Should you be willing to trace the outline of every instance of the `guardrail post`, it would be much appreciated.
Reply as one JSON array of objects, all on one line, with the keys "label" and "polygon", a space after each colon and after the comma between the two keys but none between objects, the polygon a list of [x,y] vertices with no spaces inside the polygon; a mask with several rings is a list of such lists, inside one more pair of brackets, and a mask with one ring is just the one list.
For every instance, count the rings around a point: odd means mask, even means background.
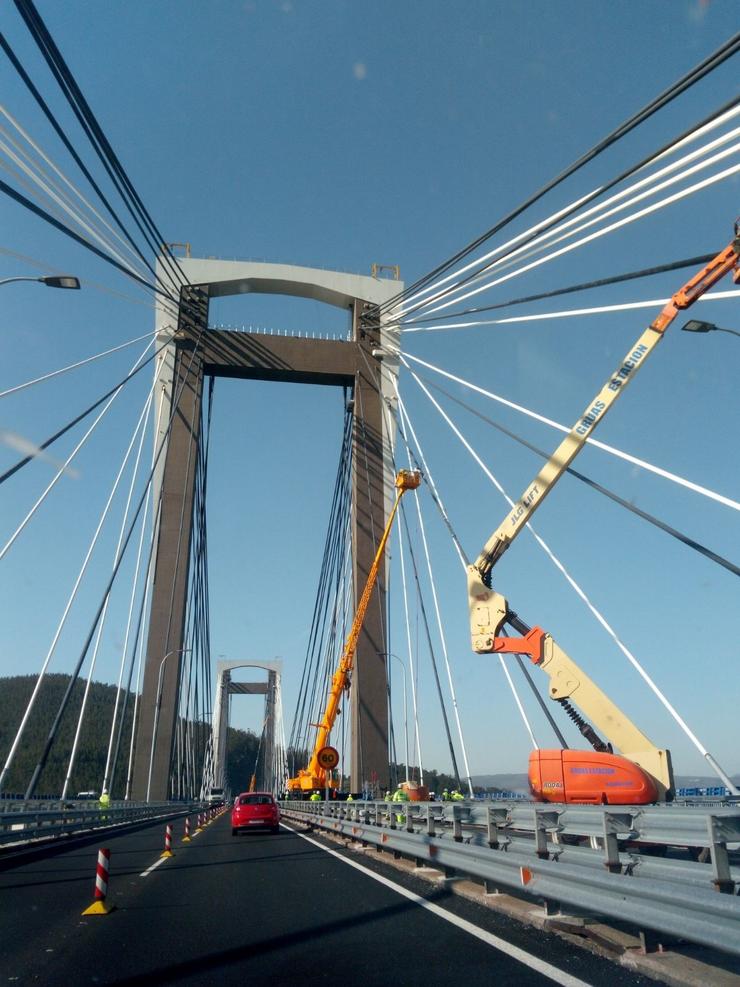
[{"label": "guardrail post", "polygon": [[497,849],[501,846],[506,846],[510,841],[506,838],[500,839],[499,832],[499,826],[504,827],[509,826],[511,821],[509,808],[498,808],[489,805],[487,811],[487,828],[488,844],[491,849]]},{"label": "guardrail post", "polygon": [[462,842],[463,837],[462,832],[462,812],[460,806],[453,804],[452,806],[453,832],[453,839],[458,843]]},{"label": "guardrail post", "polygon": [[735,883],[732,878],[730,868],[726,836],[723,830],[722,819],[711,814],[707,820],[707,825],[710,847],[714,887],[721,893],[735,895]]},{"label": "guardrail post", "polygon": [[605,811],[603,817],[605,867],[611,873],[621,873],[621,866],[617,833],[631,830],[632,816]]},{"label": "guardrail post", "polygon": [[548,840],[547,835],[549,831],[558,832],[560,828],[559,823],[560,810],[542,809],[537,806],[534,807],[536,853],[539,858],[544,859],[549,859]]}]

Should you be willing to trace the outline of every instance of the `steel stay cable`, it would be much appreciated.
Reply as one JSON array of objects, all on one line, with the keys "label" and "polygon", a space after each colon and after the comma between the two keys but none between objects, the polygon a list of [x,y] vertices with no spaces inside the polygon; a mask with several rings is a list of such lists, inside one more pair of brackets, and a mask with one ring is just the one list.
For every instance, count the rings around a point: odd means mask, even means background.
[{"label": "steel stay cable", "polygon": [[13,762],[18,747],[26,728],[31,713],[37,698],[48,667],[54,654],[60,637],[82,581],[96,544],[115,491],[115,486],[110,495],[88,547],[78,574],[69,595],[61,617],[56,629],[29,699],[14,738],[9,748],[4,765],[0,773],[0,791]]},{"label": "steel stay cable", "polygon": [[85,232],[89,238],[96,241],[116,259],[130,271],[135,270],[128,260],[121,254],[106,235],[95,228],[42,166],[35,162],[27,152],[0,125],[0,134],[4,134],[16,148],[18,153],[10,149],[4,140],[0,139],[0,149],[30,181],[30,186],[24,182],[27,187],[36,188],[55,204],[58,218],[60,215],[59,210]]},{"label": "steel stay cable", "polygon": [[[616,457],[631,463],[724,505],[740,512],[740,503],[664,469],[589,436],[585,442]],[[571,431],[568,427],[496,394],[410,354],[404,353],[401,360],[410,360],[439,374],[511,409],[564,433]]]},{"label": "steel stay cable", "polygon": [[[540,535],[534,529],[530,521],[526,526],[546,555],[560,572],[594,617],[611,638],[614,643],[689,739],[733,794],[740,794],[735,785],[724,770],[706,748],[636,657],[621,639],[611,625]],[[416,374],[405,364],[412,377],[471,456],[511,507],[515,505],[502,485],[449,416],[439,404]]]},{"label": "steel stay cable", "polygon": [[154,334],[149,332],[130,340],[117,346],[82,360],[23,383],[9,388],[0,393],[0,399],[4,398],[12,394],[95,361],[143,340],[151,338]]},{"label": "steel stay cable", "polygon": [[[330,510],[330,514],[316,594],[308,644],[289,743],[294,757],[299,744],[307,741],[307,723],[304,729],[305,717],[316,718],[312,713],[317,705],[319,667],[318,656],[322,652],[323,626],[329,604],[329,586],[330,574],[336,567],[347,509],[348,483],[351,455],[352,417],[346,412],[342,442]],[[309,691],[312,697],[309,701]]]},{"label": "steel stay cable", "polygon": [[[142,363],[122,379],[90,406],[37,447],[37,449],[42,451],[46,449],[91,413],[127,383],[162,352],[169,344],[168,339]],[[29,463],[35,455],[29,455],[20,460],[0,476],[0,485]],[[153,336],[147,349],[155,341]],[[148,334],[143,338],[148,338],[152,334]]]},{"label": "steel stay cable", "polygon": [[136,510],[121,548],[120,554],[109,580],[78,659],[71,675],[40,757],[25,796],[27,799],[31,797],[39,777],[44,767],[68,702],[91,642],[105,602],[111,590],[145,501],[149,488],[153,481],[158,462],[164,450],[178,410],[180,399],[184,389],[186,380],[196,355],[203,332],[202,328],[195,339],[188,366],[176,394],[173,397],[168,424],[154,455],[151,469],[143,491],[137,505]]},{"label": "steel stay cable", "polygon": [[[136,592],[141,572],[141,563],[146,525],[147,510],[151,494],[151,487],[142,514],[140,534],[138,543],[130,596],[124,640],[121,650],[121,659],[114,707],[111,719],[111,727],[101,788],[101,792],[112,790],[112,776],[115,772],[115,765],[118,756],[123,725],[134,666],[139,634],[141,629],[141,610],[139,614],[131,655],[127,684],[116,739],[115,757],[113,753],[114,737],[122,691],[121,687],[125,668],[136,596]],[[158,433],[164,405],[164,395],[160,392],[156,420],[153,435]],[[146,580],[155,541],[151,537],[146,565],[142,597],[142,604],[145,596]],[[111,769],[111,757],[115,758]],[[155,381],[160,375],[155,373]]]},{"label": "steel stay cable", "polygon": [[[571,467],[567,467],[566,472],[632,513],[663,531],[694,550],[736,575],[740,577],[740,567],[651,514],[637,507],[608,488]],[[440,385],[419,374],[419,379],[424,381],[428,386],[443,394],[450,400],[545,460],[549,459],[550,454],[485,415],[461,399],[456,397]]]},{"label": "steel stay cable", "polygon": [[[433,500],[453,542],[464,571],[470,562],[453,527],[446,509],[439,494],[431,471],[426,460],[422,447],[399,392],[397,384],[394,378],[393,383],[401,415],[396,418],[410,460],[419,465],[417,458],[409,444],[404,423],[406,422],[419,454],[424,478]],[[565,747],[567,747],[557,726],[519,656],[514,656],[532,692],[554,731]],[[505,664],[503,656],[499,655],[499,662],[512,692],[517,707],[524,722],[526,729],[534,741],[534,736],[531,725],[521,702],[515,685]]]},{"label": "steel stay cable", "polygon": [[[15,5],[54,76],[69,104],[137,226],[151,249],[157,252],[157,238],[160,245],[164,245],[164,239],[156,227],[119,161],[54,41],[31,0],[15,0]],[[175,286],[179,283],[181,288],[185,283],[180,270],[175,264],[175,278],[169,271],[168,275]],[[148,227],[153,237],[153,243],[137,218],[136,211]],[[166,250],[163,255],[170,264]]]},{"label": "steel stay cable", "polygon": [[461,786],[460,776],[443,693],[440,680],[430,626],[422,593],[418,568],[411,540],[408,520],[406,516],[405,505],[401,503],[399,512],[405,531],[417,593],[417,599],[429,651],[440,708],[446,735],[454,774],[457,786]]},{"label": "steel stay cable", "polygon": [[[452,764],[457,786],[461,786],[460,776],[436,660],[429,623],[424,602],[416,559],[411,539],[409,525],[404,503],[400,504],[400,512],[406,537],[414,575],[418,603],[422,616],[442,716],[447,738]],[[414,457],[409,443],[406,430],[414,428],[408,418],[403,413],[403,409],[395,380],[393,382],[401,414],[396,417],[399,431],[409,458]],[[424,532],[418,496],[415,496],[415,502],[419,526]],[[458,718],[458,734],[462,743],[461,729]],[[421,750],[419,746],[419,756],[421,759]],[[465,762],[467,770],[467,757]],[[442,642],[444,649],[444,638]]]},{"label": "steel stay cable", "polygon": [[[419,782],[422,786],[424,782],[423,763],[417,700],[417,686],[418,662],[415,667],[412,645],[403,536],[404,526],[400,525],[398,530],[402,593],[404,608],[404,618],[407,646],[407,653],[411,682],[412,704],[414,716],[414,727],[415,745],[419,769]],[[392,416],[402,437],[407,454],[407,461],[418,468],[418,462],[409,446],[403,422],[389,401],[384,401],[383,408],[387,433],[392,434],[391,424],[388,419]],[[436,490],[431,474],[422,470],[422,476],[430,491],[437,507],[441,506],[436,496]],[[399,407],[401,403],[395,375],[387,374],[394,388]],[[398,471],[396,458],[393,450],[391,450],[394,472]],[[409,763],[406,767],[408,780]],[[381,364],[381,378],[383,373],[383,368]]]},{"label": "steel stay cable", "polygon": [[346,442],[347,426],[347,419],[345,419],[345,431],[330,509],[330,514],[315,598],[306,657],[304,662],[297,703],[290,740],[291,747],[295,747],[299,741],[302,728],[297,725],[303,722],[307,695],[309,662],[313,663],[315,655],[315,643],[321,612],[325,581],[328,577],[328,560],[334,535],[334,514],[339,494],[340,476],[344,459]]},{"label": "steel stay cable", "polygon": [[[137,478],[146,430],[146,420],[153,401],[156,385],[156,378],[152,385],[124,456],[120,469],[113,486],[107,507],[111,503],[126,466],[137,437],[139,441],[119,530],[118,540],[114,554],[114,563],[119,551]],[[66,799],[69,785],[76,760],[78,747],[94,672],[107,616],[110,599],[108,596],[99,622],[81,705],[78,715],[78,720],[70,753],[61,795],[62,800]]]},{"label": "steel stay cable", "polygon": [[[303,715],[308,715],[308,722],[302,722],[298,737],[310,749],[309,728],[320,720],[328,691],[329,680],[336,664],[336,610],[345,602],[338,599],[336,592],[337,578],[342,567],[346,550],[347,522],[349,501],[347,459],[344,466],[341,495],[332,524],[333,532],[329,558],[324,582],[322,616],[317,626],[313,644],[313,672],[311,678],[310,694],[307,692]],[[331,621],[328,638],[325,643],[327,636],[327,621]],[[334,584],[332,587],[332,573],[334,573]]]},{"label": "steel stay cable", "polygon": [[96,247],[83,237],[11,187],[4,181],[0,180],[0,190],[11,198],[84,247],[106,262],[145,287],[165,297],[174,303],[177,301],[168,293],[136,274],[103,251]]},{"label": "steel stay cable", "polygon": [[[4,106],[0,105],[0,111],[42,160],[49,166],[68,188],[83,204],[99,223],[103,225],[125,250],[129,251],[138,264],[140,258],[129,242],[122,236],[88,200],[44,151]],[[36,163],[31,156],[5,129],[1,128],[8,138],[30,163],[42,173],[46,175],[49,182],[53,181],[44,168]],[[59,184],[54,182],[59,192],[62,193]],[[67,197],[67,201],[71,204],[72,199]]]},{"label": "steel stay cable", "polygon": [[[685,156],[585,211],[537,235],[535,242],[507,249],[503,256],[482,266],[479,271],[451,286],[442,293],[415,306],[416,310],[424,310],[444,298],[448,299],[429,310],[429,315],[446,308],[560,256],[676,201],[734,173],[723,172],[667,197],[648,208],[629,214],[622,221],[598,228],[593,235],[586,237],[564,250],[553,251],[554,245],[567,240],[650,197],[735,154],[740,147],[737,143],[692,164],[688,164],[697,157],[728,142],[740,134],[740,127],[735,129]],[[546,251],[548,255],[535,264],[524,264],[505,277],[486,281],[495,271],[509,268]],[[466,285],[471,288],[477,284],[477,288],[457,298],[458,291]],[[675,169],[682,169],[675,175]]]},{"label": "steel stay cable", "polygon": [[412,328],[406,328],[407,325],[416,326],[446,318],[455,318],[466,315],[482,313],[586,290],[611,285],[686,268],[695,268],[706,264],[714,258],[717,251],[687,259],[610,277],[597,279],[562,288],[512,299],[486,306],[473,307],[456,312],[410,320],[409,324],[402,322],[400,332],[416,331]]},{"label": "steel stay cable", "polygon": [[[0,31],[0,45],[64,145],[73,158],[108,211],[114,219],[152,275],[155,281],[154,285],[149,284],[145,279],[137,278],[145,286],[169,297],[173,302],[177,300],[166,291],[156,286],[157,278],[156,272],[146,259],[127,230],[119,217],[60,127],[43,98],[25,71],[3,35]],[[2,190],[7,193],[7,187]],[[85,245],[86,241],[80,241]]]},{"label": "steel stay cable", "polygon": [[435,308],[430,310],[430,314],[462,301],[554,260],[657,211],[671,205],[712,185],[731,177],[740,171],[740,164],[736,164],[669,195],[658,201],[642,208],[593,232],[542,257],[482,285],[471,289],[462,295],[439,305]]},{"label": "steel stay cable", "polygon": [[[473,241],[442,264],[381,306],[381,312],[397,306],[399,302],[468,255],[586,164],[674,99],[687,89],[740,50],[740,33],[738,33],[650,102],[560,173]],[[667,145],[640,163],[624,172],[617,178],[591,193],[581,204],[609,189],[667,150]],[[738,102],[736,98],[727,103],[720,112]],[[686,131],[678,140],[682,139],[691,131]]]}]

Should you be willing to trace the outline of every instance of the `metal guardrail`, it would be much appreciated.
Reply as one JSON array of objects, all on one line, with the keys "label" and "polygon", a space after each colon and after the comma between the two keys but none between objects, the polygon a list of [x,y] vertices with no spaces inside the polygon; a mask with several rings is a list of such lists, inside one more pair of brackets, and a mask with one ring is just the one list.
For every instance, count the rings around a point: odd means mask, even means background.
[{"label": "metal guardrail", "polygon": [[135,823],[200,810],[203,803],[164,802],[151,803],[112,802],[109,807],[101,808],[97,802],[83,801],[67,801],[51,804],[46,801],[25,802],[0,800],[0,848],[11,848],[41,840],[51,839],[62,836],[77,835],[109,827]]},{"label": "metal guardrail", "polygon": [[[282,801],[283,815],[411,858],[420,866],[429,866],[484,880],[488,887],[503,888],[540,900],[557,903],[740,955],[740,868],[731,862],[731,846],[740,842],[740,808],[707,809],[682,806],[562,806],[539,803],[456,803],[312,802]],[[673,852],[672,847],[685,848],[695,856],[702,850],[708,851],[709,862],[700,862]]]}]

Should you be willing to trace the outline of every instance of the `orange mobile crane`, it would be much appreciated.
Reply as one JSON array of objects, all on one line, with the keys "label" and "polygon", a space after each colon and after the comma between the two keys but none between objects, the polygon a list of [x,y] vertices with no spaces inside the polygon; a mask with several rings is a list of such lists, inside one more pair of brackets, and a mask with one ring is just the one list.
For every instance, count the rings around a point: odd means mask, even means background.
[{"label": "orange mobile crane", "polygon": [[297,776],[288,780],[287,791],[305,792],[337,786],[330,770],[321,766],[320,755],[328,743],[339,709],[342,693],[349,688],[357,644],[391,530],[402,496],[406,491],[418,488],[421,481],[421,473],[416,470],[400,470],[395,479],[396,497],[372,564],[337,670],[333,676],[327,702],[321,722],[315,725],[318,730],[312,754],[307,767],[299,771]]},{"label": "orange mobile crane", "polygon": [[[538,627],[530,628],[509,608],[506,599],[492,588],[492,569],[583,447],[588,438],[656,346],[680,310],[686,309],[731,270],[736,284],[740,279],[740,231],[736,222],[734,240],[673,296],[657,317],[642,334],[619,367],[585,411],[485,545],[474,564],[468,566],[468,595],[472,650],[480,654],[509,652],[525,655],[550,676],[549,697],[560,703],[595,750],[591,752],[563,749],[533,751],[529,760],[529,781],[533,794],[544,801],[575,803],[642,804],[673,798],[674,784],[669,750],[657,748],[626,716],[545,631]],[[503,626],[508,623],[521,637],[500,636]],[[605,743],[574,706],[578,707],[606,737]],[[621,756],[613,753],[613,746],[621,750]]]}]

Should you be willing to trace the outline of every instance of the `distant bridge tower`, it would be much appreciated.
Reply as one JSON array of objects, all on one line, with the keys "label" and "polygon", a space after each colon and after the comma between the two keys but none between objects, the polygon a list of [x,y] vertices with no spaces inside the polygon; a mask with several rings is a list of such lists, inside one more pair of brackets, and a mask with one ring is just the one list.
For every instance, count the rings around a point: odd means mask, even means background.
[{"label": "distant bridge tower", "polygon": [[[157,370],[161,388],[174,414],[165,452],[160,457],[153,504],[161,502],[143,689],[136,738],[133,798],[145,799],[151,756],[151,800],[168,799],[185,626],[186,598],[203,380],[211,376],[344,386],[354,391],[354,451],[352,540],[355,598],[362,590],[390,510],[394,476],[392,454],[395,437],[395,382],[398,372],[399,333],[379,308],[404,288],[400,281],[293,266],[184,257],[176,259],[189,286],[181,290],[176,334]],[[388,737],[385,614],[386,578],[382,571],[376,589],[379,606],[370,607],[358,645],[351,697],[352,744],[351,785],[358,791],[368,779],[384,787],[388,782]],[[346,341],[208,329],[209,298],[248,293],[272,293],[308,298],[349,310],[352,329]],[[163,343],[172,332],[174,317],[160,302],[155,323]],[[166,404],[156,442],[162,441],[170,418]],[[153,755],[155,704],[160,701]],[[161,694],[157,690],[162,667]]]},{"label": "distant bridge tower", "polygon": [[[276,731],[280,725],[277,720],[277,704],[283,662],[278,660],[263,662],[241,661],[218,661],[213,721],[213,786],[226,787],[226,752],[230,710],[229,697],[234,694],[265,695],[263,738],[263,777],[258,780],[258,787],[263,789],[269,786],[278,774],[275,763],[275,754],[279,745]],[[248,668],[266,669],[269,674],[266,682],[234,682],[230,674],[235,668]],[[244,791],[250,779],[229,779],[234,784],[241,785]]]}]

